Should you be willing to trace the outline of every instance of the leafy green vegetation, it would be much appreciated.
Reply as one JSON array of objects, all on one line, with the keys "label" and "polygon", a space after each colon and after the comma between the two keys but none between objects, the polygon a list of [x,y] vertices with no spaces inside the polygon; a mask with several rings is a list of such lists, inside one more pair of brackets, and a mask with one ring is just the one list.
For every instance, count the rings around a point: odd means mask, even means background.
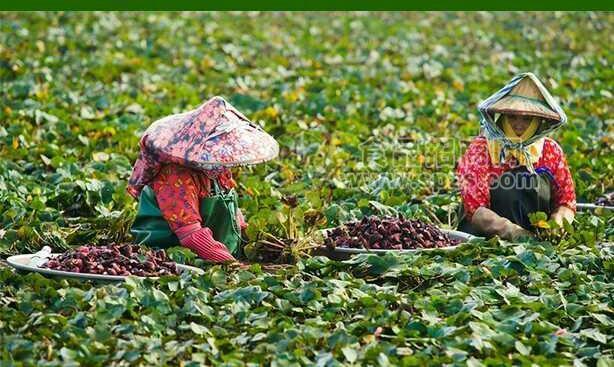
[{"label": "leafy green vegetation", "polygon": [[[280,158],[270,164],[236,170],[243,210],[249,221],[249,240],[256,241],[261,234],[294,239],[363,215],[400,213],[445,227],[457,224],[459,205],[453,174],[455,162],[469,139],[478,133],[477,104],[519,71],[534,71],[561,101],[571,123],[556,133],[573,171],[579,201],[591,202],[614,187],[611,106],[613,80],[611,38],[614,16],[610,13],[426,13],[376,14],[266,13],[262,14],[112,13],[0,13],[0,252],[3,256],[36,250],[47,244],[57,250],[77,245],[125,240],[137,204],[124,191],[142,131],[157,118],[194,107],[212,95],[222,95],[278,139],[282,149]],[[0,265],[0,365],[263,365],[508,365],[612,365],[614,358],[614,261],[612,212],[580,213],[571,233],[527,242],[477,241],[453,251],[401,256],[357,256],[343,263],[316,256],[271,274],[258,265],[242,270],[208,266],[204,276],[165,277],[158,281],[130,279],[126,284],[93,284],[18,273]],[[189,251],[171,250],[176,259],[195,262]],[[281,198],[296,195],[299,204],[290,210]]]}]

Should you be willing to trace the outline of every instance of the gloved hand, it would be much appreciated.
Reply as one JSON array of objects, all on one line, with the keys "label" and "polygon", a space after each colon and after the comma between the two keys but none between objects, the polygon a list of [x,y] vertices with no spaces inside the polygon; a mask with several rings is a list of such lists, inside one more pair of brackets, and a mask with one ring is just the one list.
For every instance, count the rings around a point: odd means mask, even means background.
[{"label": "gloved hand", "polygon": [[566,206],[561,206],[557,208],[556,208],[554,212],[551,214],[550,219],[554,220],[562,229],[563,227],[563,222],[565,221],[569,223],[572,223],[575,217],[575,212],[570,208]]},{"label": "gloved hand", "polygon": [[480,207],[475,212],[471,220],[471,224],[482,233],[488,236],[492,236],[497,235],[503,239],[513,241],[523,237],[531,237],[534,235],[522,227],[512,222],[506,218],[500,216],[488,208]]},{"label": "gloved hand", "polygon": [[244,230],[248,225],[244,217],[240,208],[238,208],[236,214],[236,219],[239,226],[241,230]]},{"label": "gloved hand", "polygon": [[516,224],[506,219],[507,222],[500,236],[502,238],[508,240],[514,241],[524,237],[532,237],[534,236],[531,232]]},{"label": "gloved hand", "polygon": [[207,261],[218,263],[237,261],[230,253],[225,245],[215,240],[212,232],[209,228],[201,227],[199,223],[194,224],[182,227],[176,230],[175,233],[178,237],[181,245],[194,251],[201,258]]}]

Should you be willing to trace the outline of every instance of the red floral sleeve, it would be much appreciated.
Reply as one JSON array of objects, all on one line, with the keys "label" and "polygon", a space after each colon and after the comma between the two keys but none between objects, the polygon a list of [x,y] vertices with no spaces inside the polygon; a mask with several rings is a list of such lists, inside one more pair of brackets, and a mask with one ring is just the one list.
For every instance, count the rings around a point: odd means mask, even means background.
[{"label": "red floral sleeve", "polygon": [[575,187],[564,153],[558,143],[552,139],[546,138],[544,144],[542,155],[540,160],[544,166],[548,168],[552,174],[554,179],[554,199],[555,207],[566,206],[576,211],[576,200]]},{"label": "red floral sleeve", "polygon": [[458,163],[456,174],[461,196],[464,206],[465,214],[469,219],[479,207],[488,207],[490,203],[490,180],[489,173],[490,161],[486,139],[483,137],[477,137],[471,143],[463,156]]},{"label": "red floral sleeve", "polygon": [[[211,189],[211,181],[209,177],[202,172],[194,170],[174,164],[167,164],[162,166],[155,178],[153,180],[151,186],[155,194],[158,205],[164,218],[169,224],[172,231],[175,231],[180,228],[195,223],[199,223],[206,225],[202,220],[200,213],[200,201],[204,198],[208,196]],[[230,189],[236,185],[229,170],[225,170],[216,177],[223,189]]]}]

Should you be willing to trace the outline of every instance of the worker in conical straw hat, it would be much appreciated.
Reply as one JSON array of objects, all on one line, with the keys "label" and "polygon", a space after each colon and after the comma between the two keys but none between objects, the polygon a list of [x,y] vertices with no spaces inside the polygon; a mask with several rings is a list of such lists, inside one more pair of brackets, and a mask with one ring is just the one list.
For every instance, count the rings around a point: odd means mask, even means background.
[{"label": "worker in conical straw hat", "polygon": [[128,192],[138,200],[137,215],[131,229],[137,242],[157,248],[181,245],[195,251],[202,259],[212,262],[234,261],[241,252],[241,229],[247,225],[237,204],[236,184],[229,169],[230,167],[257,164],[273,159],[278,155],[279,147],[275,139],[253,123],[221,97],[214,97],[192,111],[165,117],[152,124],[145,132],[140,141],[140,152],[129,181]]},{"label": "worker in conical straw hat", "polygon": [[464,208],[464,217],[459,228],[466,232],[487,236],[498,235],[503,238],[512,240],[524,236],[530,236],[531,225],[528,216],[532,212],[545,212],[560,225],[565,221],[572,222],[575,215],[576,201],[574,185],[563,151],[557,142],[546,136],[566,123],[567,116],[537,77],[531,73],[524,73],[514,77],[506,86],[478,105],[481,118],[481,135],[473,139],[457,166],[457,177]]}]

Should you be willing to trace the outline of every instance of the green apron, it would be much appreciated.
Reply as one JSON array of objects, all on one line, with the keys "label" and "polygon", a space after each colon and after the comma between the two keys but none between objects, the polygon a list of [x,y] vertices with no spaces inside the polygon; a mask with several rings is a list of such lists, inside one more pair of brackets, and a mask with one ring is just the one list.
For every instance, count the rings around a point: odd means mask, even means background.
[{"label": "green apron", "polygon": [[[201,200],[200,211],[203,225],[211,229],[216,240],[224,244],[234,256],[239,255],[241,250],[241,232],[236,217],[238,208],[236,191],[232,189],[225,193],[220,188],[217,182],[213,181],[214,194]],[[154,248],[166,248],[180,245],[178,238],[171,230],[167,222],[163,217],[156,200],[154,192],[149,186],[144,186],[139,198],[137,214],[130,231],[135,238],[136,242]]]}]

